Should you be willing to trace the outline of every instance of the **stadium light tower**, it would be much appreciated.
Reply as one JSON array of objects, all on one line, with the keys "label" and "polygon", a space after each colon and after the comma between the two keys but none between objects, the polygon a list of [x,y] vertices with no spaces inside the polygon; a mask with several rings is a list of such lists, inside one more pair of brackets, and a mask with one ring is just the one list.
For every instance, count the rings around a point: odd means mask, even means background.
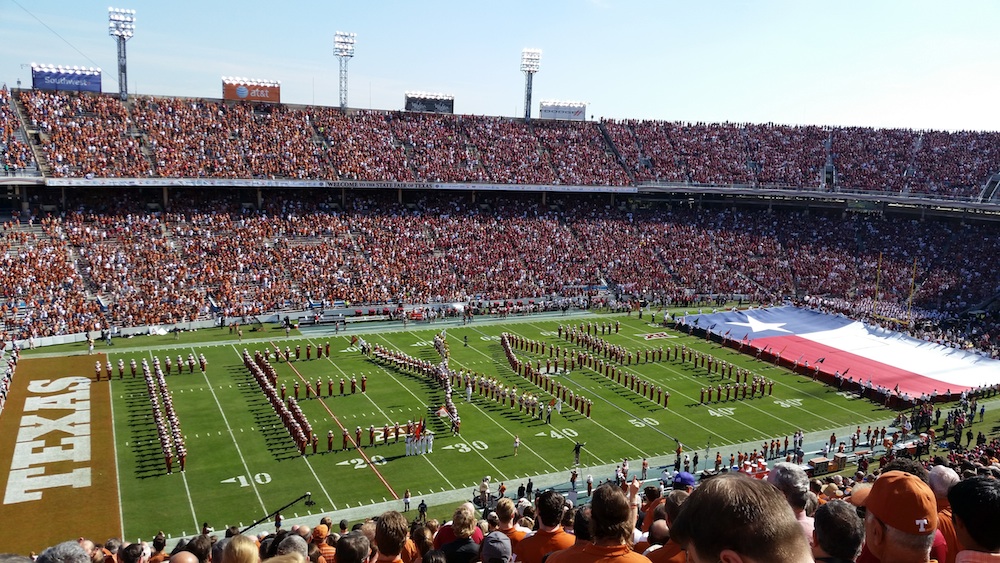
[{"label": "stadium light tower", "polygon": [[122,9],[109,7],[109,35],[116,38],[118,58],[118,76],[120,96],[121,101],[127,101],[126,41],[135,34],[135,9]]},{"label": "stadium light tower", "polygon": [[522,50],[521,65],[521,71],[525,73],[525,120],[528,121],[531,117],[531,106],[532,84],[533,75],[540,69],[541,50],[537,49],[529,49],[527,48]]},{"label": "stadium light tower", "polygon": [[346,112],[347,106],[348,74],[347,71],[348,61],[354,56],[356,39],[356,33],[352,33],[337,31],[335,37],[334,55],[339,58],[340,68],[340,102],[341,110]]}]

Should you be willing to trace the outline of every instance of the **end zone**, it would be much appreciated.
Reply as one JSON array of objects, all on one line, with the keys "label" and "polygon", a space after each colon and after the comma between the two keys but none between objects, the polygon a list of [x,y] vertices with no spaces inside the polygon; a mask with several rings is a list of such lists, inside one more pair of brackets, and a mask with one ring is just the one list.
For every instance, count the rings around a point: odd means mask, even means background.
[{"label": "end zone", "polygon": [[[2,550],[26,554],[82,535],[100,543],[110,537],[121,537],[122,527],[120,516],[109,387],[109,381],[93,381],[93,363],[96,356],[106,362],[105,355],[20,360],[6,406],[0,418],[0,496],[0,544]],[[72,530],[73,537],[67,537],[67,530]]]}]

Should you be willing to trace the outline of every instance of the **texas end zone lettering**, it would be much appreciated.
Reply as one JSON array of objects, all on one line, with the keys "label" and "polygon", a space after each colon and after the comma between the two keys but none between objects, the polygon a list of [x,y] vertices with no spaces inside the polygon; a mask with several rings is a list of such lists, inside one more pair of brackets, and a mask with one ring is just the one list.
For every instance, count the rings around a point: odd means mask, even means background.
[{"label": "texas end zone lettering", "polygon": [[[40,500],[45,489],[68,486],[78,488],[91,486],[91,467],[78,467],[67,473],[47,473],[47,466],[59,462],[85,463],[91,460],[90,380],[83,377],[70,377],[53,380],[41,380],[29,382],[28,391],[37,395],[27,397],[14,451],[4,502],[10,504]],[[50,411],[70,411],[63,416],[53,415]]]}]

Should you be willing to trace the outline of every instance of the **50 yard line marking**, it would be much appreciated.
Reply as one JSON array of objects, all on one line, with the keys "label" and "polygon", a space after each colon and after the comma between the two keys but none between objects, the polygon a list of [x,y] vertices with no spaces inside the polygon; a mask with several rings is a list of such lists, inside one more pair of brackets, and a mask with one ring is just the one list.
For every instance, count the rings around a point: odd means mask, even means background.
[{"label": "50 yard line marking", "polygon": [[[612,382],[613,385],[622,386],[600,373],[593,368],[581,368],[579,372],[586,372],[585,375],[589,379],[594,379],[590,376],[596,376],[604,380]],[[768,436],[768,433],[744,422],[737,417],[728,417],[729,419],[746,428],[758,433],[761,436]],[[661,363],[652,363],[651,365],[659,366],[679,375],[684,375]],[[756,407],[757,406],[751,406],[756,410],[781,422],[780,418]],[[641,375],[630,369],[626,369],[626,366],[621,366],[623,374]],[[688,419],[689,424],[692,424],[710,433],[712,433],[709,429],[702,425],[694,422]],[[584,347],[573,344],[574,348],[578,349],[588,354],[592,354],[593,351],[589,350]],[[685,393],[678,392],[677,394],[687,399],[693,403],[693,397]],[[668,409],[662,409],[671,413],[686,419],[686,417]],[[678,440],[659,430],[657,431],[675,440]],[[689,379],[694,379],[694,376],[688,376]],[[539,328],[533,324],[534,328]],[[573,343],[567,343],[568,345]]]},{"label": "50 yard line marking", "polygon": [[[605,426],[601,424],[592,418],[585,419],[594,424],[624,443],[629,443],[626,439]],[[595,395],[595,398],[600,398],[624,413],[630,415],[633,414],[605,399],[599,395]],[[514,373],[514,378],[518,381],[523,381],[527,384],[539,388],[539,386],[535,385],[529,380]],[[492,361],[492,357],[478,349],[473,349],[478,353],[488,358]],[[651,427],[655,431],[671,439],[675,439],[662,431]],[[637,451],[646,457],[650,457],[649,454],[636,446]],[[498,363],[509,370],[510,366],[506,363],[506,359]],[[471,329],[485,336],[489,336],[475,328]],[[498,369],[498,374],[501,372]]]},{"label": "50 yard line marking", "polygon": [[[674,373],[692,380],[698,381],[696,376],[682,372],[678,369],[676,360],[669,363],[663,362],[657,362],[653,363],[670,373]],[[842,426],[834,421],[808,410],[801,406],[792,408],[808,413],[812,416],[823,419],[835,427]],[[758,406],[747,403],[747,405],[760,412],[784,422],[784,420],[761,409]],[[645,341],[640,341],[636,338],[625,335],[626,339],[642,344]],[[839,408],[847,411],[853,414],[853,411],[842,406],[834,404]],[[805,393],[811,397],[820,400],[822,400],[810,393]],[[750,370],[754,375],[758,375],[755,370]],[[686,362],[679,365],[687,366]],[[709,356],[716,357],[715,355],[710,353]],[[693,396],[689,398],[693,401]],[[740,353],[741,357],[745,355]],[[871,420],[866,421],[871,423]]]}]

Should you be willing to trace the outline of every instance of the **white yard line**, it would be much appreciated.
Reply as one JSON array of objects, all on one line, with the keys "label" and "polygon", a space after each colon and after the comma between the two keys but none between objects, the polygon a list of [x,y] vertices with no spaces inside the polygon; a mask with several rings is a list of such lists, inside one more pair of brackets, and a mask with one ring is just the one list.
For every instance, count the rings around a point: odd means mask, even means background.
[{"label": "white yard line", "polygon": [[[268,511],[257,488],[251,472],[240,448],[220,402],[206,374],[202,371],[202,375],[211,394],[216,403],[225,425],[239,456],[246,473],[249,478],[248,480],[260,504],[262,511],[266,515]],[[236,354],[242,358],[237,349]],[[236,350],[235,346],[232,347]]]},{"label": "white yard line", "polygon": [[334,504],[331,497],[325,487],[322,481],[318,476],[311,464],[307,456],[301,456],[304,461],[318,483],[324,495],[327,499],[331,506]]},{"label": "white yard line", "polygon": [[[324,495],[327,499],[330,505],[333,506],[333,502],[321,479],[320,479],[306,456],[301,456],[309,470],[312,473]],[[242,356],[234,344],[233,347],[239,357],[242,361]],[[191,349],[194,353],[194,348]],[[206,374],[202,372],[204,376]],[[232,430],[230,430],[231,434]]]},{"label": "white yard line", "polygon": [[192,500],[192,498],[186,477],[186,472],[180,472],[182,477],[189,502],[189,507],[190,507],[193,520],[194,530],[199,528],[198,520]]},{"label": "white yard line", "polygon": [[121,478],[118,461],[117,437],[116,436],[114,409],[113,393],[111,389],[113,385],[109,379],[109,404],[111,413],[112,441],[114,449],[115,469],[116,474],[115,479],[118,497],[118,508],[121,528],[119,537],[125,538],[124,529],[123,502],[121,491]]}]

